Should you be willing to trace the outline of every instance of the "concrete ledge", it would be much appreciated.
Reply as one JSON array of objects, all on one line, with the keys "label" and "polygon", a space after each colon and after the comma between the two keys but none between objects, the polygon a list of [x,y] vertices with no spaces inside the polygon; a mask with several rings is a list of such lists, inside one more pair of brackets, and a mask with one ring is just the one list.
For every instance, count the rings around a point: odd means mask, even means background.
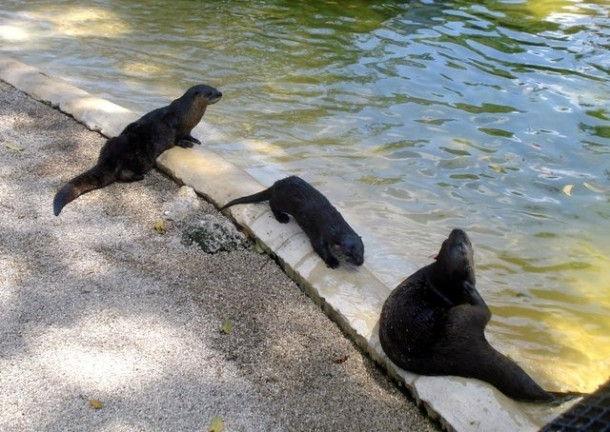
[{"label": "concrete ledge", "polygon": [[[342,267],[336,270],[329,270],[313,251],[307,238],[295,223],[280,224],[275,221],[268,206],[262,204],[232,207],[230,211],[235,221],[257,239],[268,253],[276,257],[286,273],[296,281],[351,338],[401,384],[406,386],[419,403],[423,405],[430,415],[439,419],[446,429],[462,431],[535,431],[571,406],[573,402],[559,407],[518,403],[506,397],[490,386],[479,381],[452,377],[422,377],[403,371],[392,364],[382,351],[377,335],[378,319],[383,303],[393,287],[386,287],[365,265],[356,270]],[[115,136],[129,123],[137,119],[139,115],[112,103],[92,96],[86,92],[61,81],[47,76],[36,69],[14,60],[0,56],[0,79],[39,100],[58,108],[89,127],[107,136]],[[236,197],[256,192],[268,186],[259,184],[249,175],[215,153],[205,149],[205,144],[194,149],[173,148],[158,157],[158,166],[178,181],[191,186],[209,201],[219,206]],[[223,139],[221,135],[208,126],[199,125],[193,133],[205,142]]]}]

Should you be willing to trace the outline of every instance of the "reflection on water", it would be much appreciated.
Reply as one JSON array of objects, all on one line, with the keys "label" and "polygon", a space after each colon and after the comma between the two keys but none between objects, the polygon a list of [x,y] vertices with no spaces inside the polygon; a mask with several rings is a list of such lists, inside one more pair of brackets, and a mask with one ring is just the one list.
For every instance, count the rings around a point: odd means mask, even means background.
[{"label": "reflection on water", "polygon": [[547,388],[590,391],[607,378],[610,367],[610,114],[610,1],[493,1],[323,2],[290,5],[279,0],[266,2],[174,1],[139,2],[98,0],[85,7],[70,1],[5,1],[0,12],[2,51],[110,100],[141,112],[163,104],[197,81],[220,87],[225,97],[205,118],[227,137],[213,148],[267,184],[292,172],[308,179],[328,195],[366,240],[368,264],[392,287],[434,255],[452,227],[466,228],[475,244],[479,288],[494,312],[488,336],[503,351],[516,358]]}]

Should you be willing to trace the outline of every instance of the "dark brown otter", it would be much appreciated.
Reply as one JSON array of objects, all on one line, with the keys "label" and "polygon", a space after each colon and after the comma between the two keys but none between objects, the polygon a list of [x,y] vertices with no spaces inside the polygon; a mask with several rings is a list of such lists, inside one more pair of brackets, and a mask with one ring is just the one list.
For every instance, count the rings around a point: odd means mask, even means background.
[{"label": "dark brown otter", "polygon": [[276,181],[272,186],[265,190],[255,194],[235,199],[223,206],[221,210],[237,204],[255,203],[269,200],[270,208],[279,223],[288,223],[291,214],[311,241],[313,248],[323,260],[329,268],[338,268],[340,259],[358,266],[362,265],[364,261],[364,246],[361,239],[332,205],[325,196],[308,183],[297,176],[291,176],[284,179]]},{"label": "dark brown otter", "polygon": [[101,149],[97,164],[89,170],[74,178],[59,190],[55,196],[53,205],[55,216],[59,215],[64,206],[84,193],[104,187],[116,181],[130,182],[141,180],[147,172],[151,170],[157,157],[163,152],[175,146],[187,148],[202,143],[191,135],[191,131],[200,121],[209,105],[216,103],[222,96],[221,92],[210,86],[202,84],[189,88],[184,95],[164,107],[153,110],[129,125],[116,137],[110,138]]},{"label": "dark brown otter", "polygon": [[455,228],[443,243],[435,262],[418,270],[399,285],[390,295],[383,306],[379,326],[380,341],[384,351],[394,363],[405,370],[424,375],[453,375],[483,380],[493,385],[508,396],[518,400],[534,402],[550,402],[554,400],[554,395],[544,390],[514,362],[493,348],[485,338],[484,329],[491,317],[491,312],[475,287],[475,274],[472,245],[466,233]]}]

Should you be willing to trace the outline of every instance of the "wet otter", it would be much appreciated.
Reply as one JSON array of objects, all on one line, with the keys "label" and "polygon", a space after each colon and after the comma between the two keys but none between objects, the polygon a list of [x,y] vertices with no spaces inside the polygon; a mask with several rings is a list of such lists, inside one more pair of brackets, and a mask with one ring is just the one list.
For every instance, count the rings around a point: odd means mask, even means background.
[{"label": "wet otter", "polygon": [[485,339],[484,329],[491,316],[491,312],[476,289],[472,244],[464,231],[455,228],[443,243],[435,262],[418,270],[399,285],[390,295],[382,308],[379,331],[380,340],[383,350],[394,363],[405,370],[424,375],[454,375],[483,380],[493,385],[508,396],[518,400],[534,402],[550,402],[554,400],[554,395],[544,390],[514,362],[494,349]]},{"label": "wet otter", "polygon": [[364,247],[361,239],[332,205],[327,198],[307,182],[296,176],[292,176],[276,181],[272,186],[265,190],[255,194],[235,199],[223,206],[221,210],[237,204],[255,203],[268,200],[274,216],[281,223],[288,223],[291,214],[309,238],[314,249],[323,260],[329,268],[337,268],[341,259],[357,266],[364,263]]},{"label": "wet otter", "polygon": [[55,216],[59,215],[64,206],[81,195],[95,189],[102,188],[116,181],[130,182],[141,180],[147,172],[151,170],[157,157],[166,150],[176,146],[187,148],[202,143],[191,135],[191,131],[200,121],[206,110],[207,106],[215,103],[222,97],[222,93],[211,86],[200,84],[189,88],[184,95],[164,107],[153,110],[134,122],[127,125],[120,135],[109,139],[102,148],[96,165],[73,179],[60,189],[55,196],[53,205]]}]

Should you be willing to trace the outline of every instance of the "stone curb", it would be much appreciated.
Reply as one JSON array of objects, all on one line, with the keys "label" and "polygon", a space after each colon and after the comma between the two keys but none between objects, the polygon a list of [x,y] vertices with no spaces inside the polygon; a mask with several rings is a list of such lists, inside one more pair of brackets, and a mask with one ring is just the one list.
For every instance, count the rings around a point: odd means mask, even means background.
[{"label": "stone curb", "polygon": [[[262,205],[233,206],[230,210],[233,219],[261,244],[268,254],[276,257],[285,272],[303,288],[361,349],[365,351],[402,385],[406,386],[419,403],[448,430],[465,431],[535,431],[569,408],[572,402],[558,407],[518,403],[506,397],[490,386],[482,382],[454,377],[432,377],[418,376],[397,368],[383,353],[377,335],[378,318],[384,301],[391,289],[383,284],[365,265],[357,269],[328,269],[313,251],[307,238],[294,222],[284,225],[276,222],[268,206]],[[72,116],[87,127],[108,137],[118,135],[127,124],[139,118],[138,114],[49,76],[30,66],[0,55],[0,79],[38,100],[51,105]],[[195,150],[176,147],[163,153],[157,160],[157,166],[179,182],[190,186],[209,201],[219,206],[236,197],[253,193],[265,188],[248,174],[215,153],[206,149],[204,144],[221,140],[222,136],[208,125],[199,124],[192,135],[203,138],[204,146],[198,146]]]}]

